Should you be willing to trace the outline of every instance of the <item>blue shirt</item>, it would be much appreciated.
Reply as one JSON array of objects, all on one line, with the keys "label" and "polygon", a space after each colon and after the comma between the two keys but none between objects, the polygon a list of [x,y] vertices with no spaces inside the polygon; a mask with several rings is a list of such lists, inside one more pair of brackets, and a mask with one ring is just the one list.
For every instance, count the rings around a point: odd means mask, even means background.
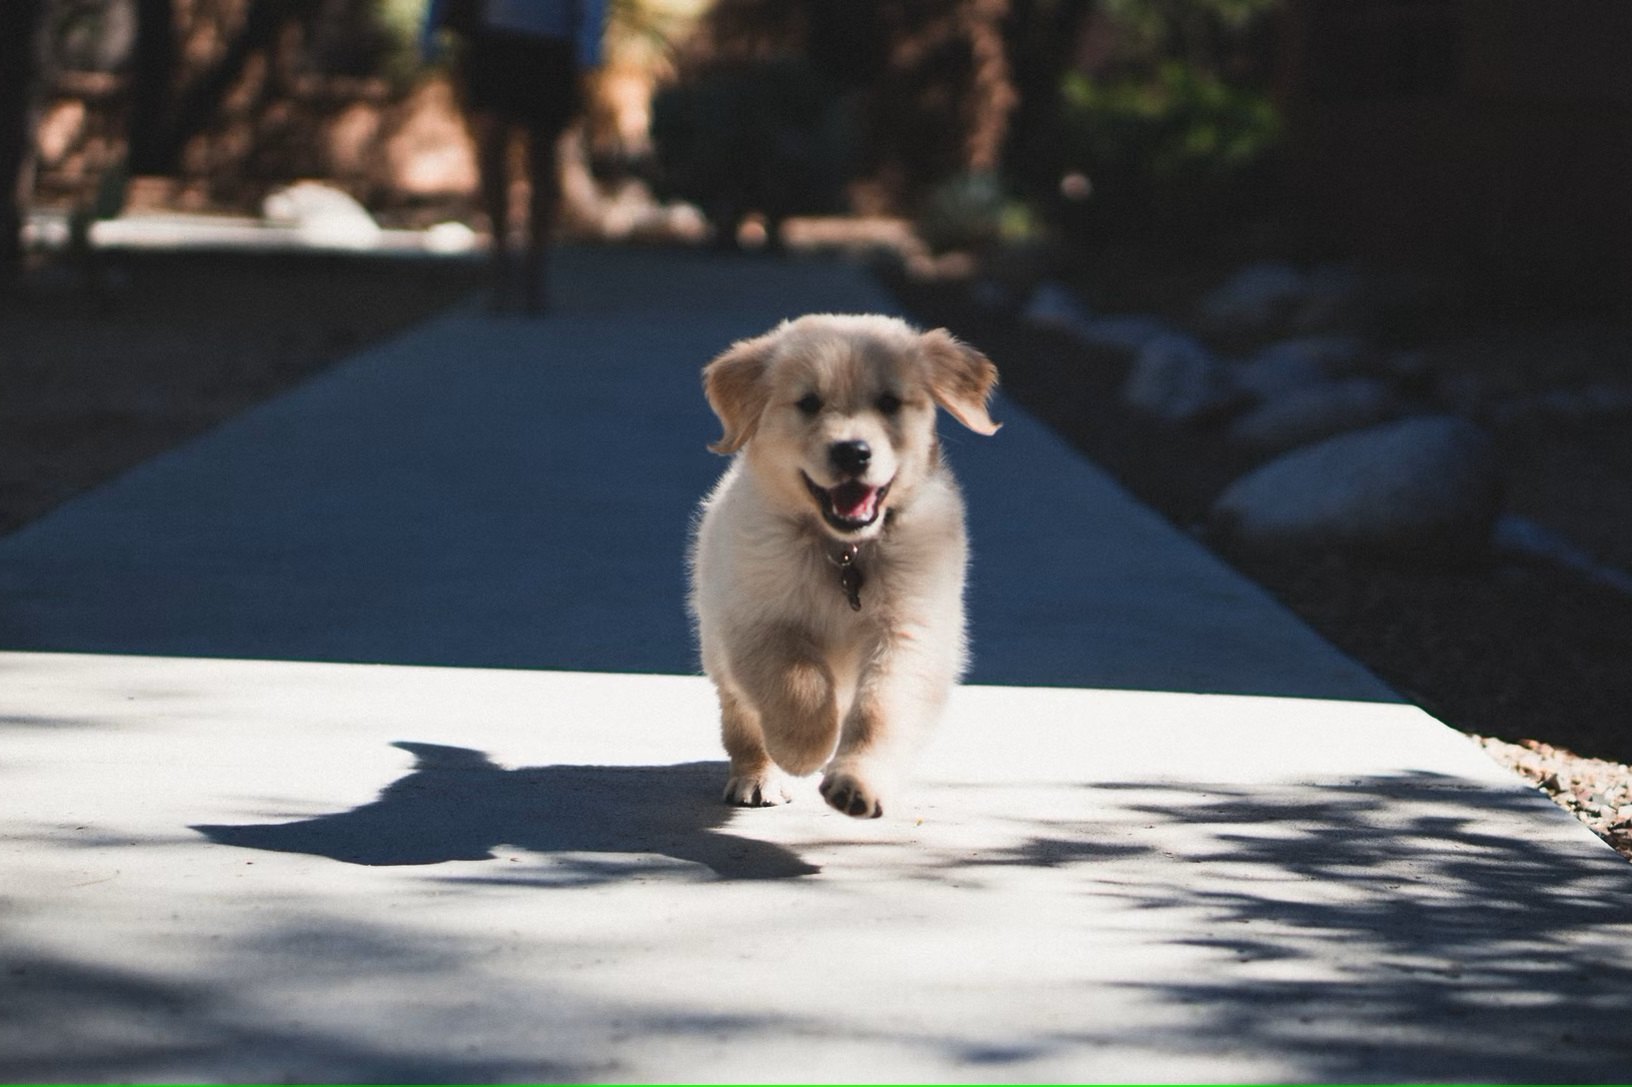
[{"label": "blue shirt", "polygon": [[[598,67],[602,60],[602,40],[605,32],[606,0],[485,0],[482,6],[482,23],[486,27],[518,35],[564,39],[574,42],[576,58],[582,68]],[[431,0],[425,24],[426,45],[440,24],[442,4],[439,0]]]}]

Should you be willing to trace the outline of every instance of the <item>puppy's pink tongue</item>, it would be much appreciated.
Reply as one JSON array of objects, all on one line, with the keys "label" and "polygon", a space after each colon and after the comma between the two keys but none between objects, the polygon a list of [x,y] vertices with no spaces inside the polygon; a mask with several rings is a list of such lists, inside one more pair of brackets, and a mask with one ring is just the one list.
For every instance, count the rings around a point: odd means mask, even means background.
[{"label": "puppy's pink tongue", "polygon": [[832,488],[829,493],[835,514],[847,520],[860,521],[868,520],[873,516],[877,500],[878,489],[856,481],[851,481]]}]

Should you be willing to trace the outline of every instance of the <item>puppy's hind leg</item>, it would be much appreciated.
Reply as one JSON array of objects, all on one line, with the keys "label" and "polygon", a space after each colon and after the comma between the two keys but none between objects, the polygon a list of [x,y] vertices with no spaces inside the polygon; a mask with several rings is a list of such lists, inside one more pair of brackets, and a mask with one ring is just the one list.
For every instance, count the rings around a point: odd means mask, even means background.
[{"label": "puppy's hind leg", "polygon": [[728,804],[752,807],[772,806],[787,803],[791,800],[786,777],[775,765],[766,750],[757,715],[745,701],[722,685],[718,691],[721,710],[722,740],[731,762],[723,799]]}]

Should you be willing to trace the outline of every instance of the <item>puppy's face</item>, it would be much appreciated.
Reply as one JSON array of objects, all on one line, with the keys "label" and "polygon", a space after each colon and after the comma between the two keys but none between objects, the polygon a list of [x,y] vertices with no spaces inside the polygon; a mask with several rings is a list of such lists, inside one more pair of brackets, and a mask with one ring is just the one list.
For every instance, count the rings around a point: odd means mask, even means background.
[{"label": "puppy's face", "polygon": [[984,406],[997,379],[996,369],[983,355],[955,341],[944,329],[922,334],[893,317],[820,315],[801,318],[758,338],[738,344],[704,368],[705,391],[726,432],[712,448],[725,454],[741,450],[765,494],[789,515],[814,519],[833,537],[851,542],[869,539],[882,531],[889,511],[909,504],[914,489],[936,463],[935,411],[938,404],[975,431],[989,435],[997,430]]}]

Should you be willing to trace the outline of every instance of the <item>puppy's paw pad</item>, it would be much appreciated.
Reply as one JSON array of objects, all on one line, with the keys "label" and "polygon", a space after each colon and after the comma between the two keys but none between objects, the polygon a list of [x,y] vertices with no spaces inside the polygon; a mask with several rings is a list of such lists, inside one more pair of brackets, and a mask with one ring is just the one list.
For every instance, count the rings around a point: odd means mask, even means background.
[{"label": "puppy's paw pad", "polygon": [[819,791],[829,805],[842,813],[858,818],[880,818],[883,814],[882,800],[863,778],[849,771],[830,771],[822,780]]},{"label": "puppy's paw pad", "polygon": [[747,807],[769,807],[788,803],[793,799],[784,778],[773,773],[731,775],[724,790],[723,799],[728,804]]}]

